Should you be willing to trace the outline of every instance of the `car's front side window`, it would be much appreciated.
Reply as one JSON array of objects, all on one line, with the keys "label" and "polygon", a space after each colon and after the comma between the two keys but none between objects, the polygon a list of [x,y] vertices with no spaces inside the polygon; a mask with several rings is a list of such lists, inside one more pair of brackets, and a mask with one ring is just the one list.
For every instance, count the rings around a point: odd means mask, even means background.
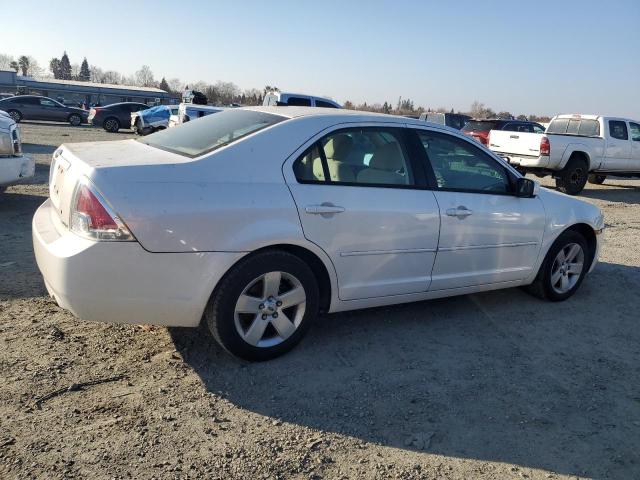
[{"label": "car's front side window", "polygon": [[626,123],[624,121],[620,121],[611,120],[609,123],[610,137],[620,140],[628,140],[628,135]]},{"label": "car's front side window", "polygon": [[368,127],[339,130],[324,137],[294,163],[294,171],[298,180],[303,183],[316,182],[362,186],[409,186],[416,185],[408,154],[404,145],[401,129]]},{"label": "car's front side window", "polygon": [[485,193],[511,193],[511,185],[509,175],[505,167],[475,146],[466,141],[450,135],[427,131],[417,131],[418,135],[434,173],[437,188],[443,190],[466,191]]}]

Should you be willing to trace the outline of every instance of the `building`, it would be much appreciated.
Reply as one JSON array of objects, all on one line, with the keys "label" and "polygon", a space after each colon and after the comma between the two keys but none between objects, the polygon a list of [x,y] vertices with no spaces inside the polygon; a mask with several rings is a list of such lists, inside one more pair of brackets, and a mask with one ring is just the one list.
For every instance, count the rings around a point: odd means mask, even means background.
[{"label": "building", "polygon": [[142,87],[56,79],[50,78],[39,80],[30,77],[18,76],[14,70],[8,71],[0,70],[0,93],[27,94],[35,94],[49,97],[69,105],[78,105],[83,103],[88,106],[97,104],[104,105],[126,101],[133,101],[148,104],[164,104],[179,103],[173,95],[158,88]]}]

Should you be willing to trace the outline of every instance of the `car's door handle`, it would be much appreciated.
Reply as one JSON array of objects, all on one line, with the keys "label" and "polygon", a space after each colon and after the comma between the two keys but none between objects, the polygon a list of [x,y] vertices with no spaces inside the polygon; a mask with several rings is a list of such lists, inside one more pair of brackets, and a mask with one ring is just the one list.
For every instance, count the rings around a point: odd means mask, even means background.
[{"label": "car's door handle", "polygon": [[305,212],[309,214],[333,214],[340,213],[345,211],[344,207],[338,206],[328,203],[324,203],[320,205],[310,205],[305,208]]},{"label": "car's door handle", "polygon": [[451,208],[446,210],[446,215],[456,217],[460,219],[463,219],[467,217],[473,213],[472,211],[463,206],[460,206],[456,208]]},{"label": "car's door handle", "polygon": [[510,135],[510,138],[513,139],[519,139],[519,135]]}]

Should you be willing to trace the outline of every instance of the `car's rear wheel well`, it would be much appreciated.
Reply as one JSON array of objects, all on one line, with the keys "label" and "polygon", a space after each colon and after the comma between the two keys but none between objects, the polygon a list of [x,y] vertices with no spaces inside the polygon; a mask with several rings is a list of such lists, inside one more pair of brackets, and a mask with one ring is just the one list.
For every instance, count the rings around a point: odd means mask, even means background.
[{"label": "car's rear wheel well", "polygon": [[574,231],[580,234],[585,240],[587,244],[589,250],[588,255],[588,265],[585,265],[585,268],[589,269],[591,265],[595,256],[597,245],[597,241],[595,232],[592,227],[587,224],[583,223],[578,223],[567,228],[566,231],[569,230]]},{"label": "car's rear wheel well", "polygon": [[578,151],[574,151],[570,156],[569,161],[567,165],[573,160],[584,161],[588,169],[590,168],[590,163],[588,155],[584,152]]},{"label": "car's rear wheel well", "polygon": [[245,259],[257,253],[267,250],[278,250],[286,252],[296,256],[306,263],[311,268],[315,275],[318,284],[320,296],[319,308],[321,312],[327,312],[330,306],[331,298],[331,283],[329,274],[323,262],[316,254],[305,248],[300,246],[288,244],[276,244],[255,251],[248,255]]}]

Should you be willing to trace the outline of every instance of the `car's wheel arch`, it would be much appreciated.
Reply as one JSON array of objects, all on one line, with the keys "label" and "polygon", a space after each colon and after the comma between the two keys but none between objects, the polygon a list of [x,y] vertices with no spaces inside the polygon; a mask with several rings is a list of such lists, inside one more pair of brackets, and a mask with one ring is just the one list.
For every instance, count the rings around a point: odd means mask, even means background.
[{"label": "car's wheel arch", "polygon": [[[225,276],[235,268],[238,263],[243,262],[260,253],[267,251],[283,251],[294,255],[302,260],[311,268],[315,275],[320,292],[320,312],[326,312],[330,311],[337,292],[337,277],[333,264],[327,255],[318,247],[310,243],[297,242],[275,243],[267,244],[255,249],[238,259],[217,282],[216,287],[221,283]],[[215,294],[216,288],[213,288],[211,295]]]},{"label": "car's wheel arch", "polygon": [[591,164],[591,159],[584,145],[578,144],[569,144],[566,148],[561,161],[562,168],[565,168],[568,164],[570,160],[575,159],[579,159],[585,161],[589,171],[597,166]]},{"label": "car's wheel arch", "polygon": [[565,225],[563,229],[558,229],[554,234],[552,238],[543,243],[543,247],[539,255],[539,259],[529,281],[533,281],[544,266],[545,260],[549,252],[556,241],[562,234],[568,231],[574,231],[580,234],[585,240],[589,249],[588,254],[587,272],[589,270],[596,254],[597,244],[596,234],[594,228],[587,223],[581,222],[580,222],[569,225]]}]

